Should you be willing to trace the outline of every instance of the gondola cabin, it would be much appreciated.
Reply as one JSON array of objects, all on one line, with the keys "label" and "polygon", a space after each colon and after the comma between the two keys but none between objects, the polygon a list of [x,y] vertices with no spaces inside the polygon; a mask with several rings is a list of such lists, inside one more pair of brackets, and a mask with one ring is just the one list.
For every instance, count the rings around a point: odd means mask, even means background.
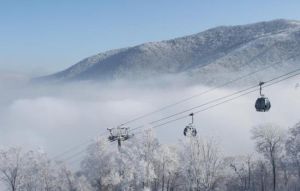
[{"label": "gondola cabin", "polygon": [[186,126],[183,133],[185,137],[186,136],[196,136],[197,134],[197,130],[192,126],[194,125],[190,124]]},{"label": "gondola cabin", "polygon": [[269,111],[270,107],[271,109],[271,104],[268,98],[266,97],[261,97],[257,99],[255,105],[256,111],[261,112],[265,112]]},{"label": "gondola cabin", "polygon": [[194,119],[193,120],[194,113],[192,113],[188,115],[191,116],[192,121],[185,127],[183,132],[184,136],[191,136],[195,137],[197,135],[197,131],[196,129],[193,125]]},{"label": "gondola cabin", "polygon": [[266,84],[264,82],[260,82],[259,84],[260,88],[260,97],[258,98],[257,99],[255,103],[255,107],[257,112],[265,112],[269,111],[270,107],[271,109],[271,104],[268,98],[263,95],[262,92],[262,85]]}]

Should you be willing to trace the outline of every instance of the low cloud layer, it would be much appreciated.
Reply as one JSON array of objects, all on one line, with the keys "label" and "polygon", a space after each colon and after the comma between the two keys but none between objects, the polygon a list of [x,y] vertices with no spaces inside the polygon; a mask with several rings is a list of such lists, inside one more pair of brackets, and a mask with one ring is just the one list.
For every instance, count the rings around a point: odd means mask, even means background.
[{"label": "low cloud layer", "polygon": [[[129,120],[173,103],[184,98],[200,93],[210,88],[199,85],[183,85],[154,83],[145,85],[137,84],[133,85],[127,82],[114,82],[102,84],[84,82],[59,85],[26,85],[22,83],[12,83],[8,86],[4,84],[1,88],[0,121],[0,144],[6,146],[22,146],[28,149],[42,148],[52,156],[82,142],[93,138],[105,132],[107,128],[114,127]],[[276,123],[287,129],[300,120],[298,113],[300,106],[300,90],[294,87],[298,80],[290,80],[264,89],[264,93],[270,98],[272,105],[270,112],[264,113],[256,113],[254,103],[258,96],[258,92],[246,96],[195,115],[195,124],[200,136],[212,136],[218,139],[226,154],[244,154],[253,152],[253,144],[251,140],[250,129],[257,124],[269,122]],[[201,104],[213,99],[227,95],[242,88],[229,88],[220,89],[178,105],[127,125],[132,128],[140,126],[151,127],[149,122],[187,109]],[[183,129],[191,120],[187,118],[160,127],[155,130],[158,137],[162,143],[174,143],[183,138]]]}]

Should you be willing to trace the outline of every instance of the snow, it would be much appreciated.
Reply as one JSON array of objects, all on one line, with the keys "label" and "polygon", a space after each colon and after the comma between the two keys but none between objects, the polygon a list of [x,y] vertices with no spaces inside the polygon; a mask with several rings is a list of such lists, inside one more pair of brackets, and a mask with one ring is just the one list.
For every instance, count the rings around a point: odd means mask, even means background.
[{"label": "snow", "polygon": [[[193,79],[203,83],[211,83],[208,79],[214,78],[216,81],[225,79],[223,73],[228,73],[232,76],[238,72],[249,70],[248,66],[251,68],[256,68],[262,65],[269,65],[275,62],[290,62],[288,58],[293,57],[299,60],[297,51],[300,47],[300,22],[281,19],[267,22],[263,22],[246,25],[217,27],[197,34],[165,41],[159,42],[151,42],[131,47],[109,51],[92,56],[85,59],[65,70],[56,74],[51,75],[41,79],[72,80],[127,79],[132,79],[137,80],[146,79],[165,74],[176,74],[185,73]],[[292,62],[289,67],[294,67],[296,62]]]}]

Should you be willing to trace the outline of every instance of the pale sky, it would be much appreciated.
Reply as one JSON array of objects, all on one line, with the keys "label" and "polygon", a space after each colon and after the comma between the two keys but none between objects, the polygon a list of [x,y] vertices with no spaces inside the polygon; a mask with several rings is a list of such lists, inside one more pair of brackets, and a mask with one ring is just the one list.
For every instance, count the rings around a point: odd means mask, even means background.
[{"label": "pale sky", "polygon": [[242,0],[187,0],[183,1],[165,0],[153,0],[149,1],[133,0],[118,1],[114,0],[88,0],[84,1],[74,0],[13,0],[0,0],[0,75],[6,72],[15,73],[21,73],[32,76],[44,75],[64,69],[89,56],[106,50],[136,45],[144,42],[164,40],[196,33],[215,26],[245,24],[254,22],[271,20],[280,18],[300,20],[300,1],[294,0]]}]

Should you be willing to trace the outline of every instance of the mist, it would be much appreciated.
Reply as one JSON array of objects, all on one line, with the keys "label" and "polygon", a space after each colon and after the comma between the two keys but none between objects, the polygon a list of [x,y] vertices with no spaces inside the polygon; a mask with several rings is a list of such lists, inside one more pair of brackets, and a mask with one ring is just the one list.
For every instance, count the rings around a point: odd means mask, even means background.
[{"label": "mist", "polygon": [[[0,82],[0,126],[1,130],[0,139],[0,146],[21,146],[27,149],[41,149],[48,153],[50,157],[58,154],[72,147],[88,140],[99,139],[106,139],[107,132],[107,128],[115,127],[130,120],[156,110],[185,98],[198,94],[211,88],[200,84],[193,84],[185,83],[184,78],[179,77],[163,81],[133,82],[120,80],[102,83],[98,82],[76,82],[60,84],[31,84],[27,77],[11,76]],[[240,155],[254,152],[254,147],[250,131],[253,126],[264,123],[275,123],[286,129],[292,126],[300,120],[299,114],[300,104],[299,96],[300,92],[296,85],[298,81],[295,78],[264,89],[264,94],[271,100],[272,106],[269,112],[259,113],[255,111],[254,102],[259,95],[258,91],[200,113],[194,116],[194,122],[199,135],[205,137],[213,137],[217,139],[222,148],[225,155]],[[144,127],[132,132],[138,137],[140,131],[161,123],[149,124],[150,122],[202,104],[206,102],[232,93],[244,87],[232,85],[226,88],[216,90],[201,96],[128,124],[129,128]],[[178,143],[179,139],[184,139],[183,132],[184,127],[191,121],[189,117],[181,120],[155,128],[155,132],[161,143],[170,144]],[[160,122],[162,123],[204,108],[202,107]],[[83,144],[81,148],[88,146]]]}]

